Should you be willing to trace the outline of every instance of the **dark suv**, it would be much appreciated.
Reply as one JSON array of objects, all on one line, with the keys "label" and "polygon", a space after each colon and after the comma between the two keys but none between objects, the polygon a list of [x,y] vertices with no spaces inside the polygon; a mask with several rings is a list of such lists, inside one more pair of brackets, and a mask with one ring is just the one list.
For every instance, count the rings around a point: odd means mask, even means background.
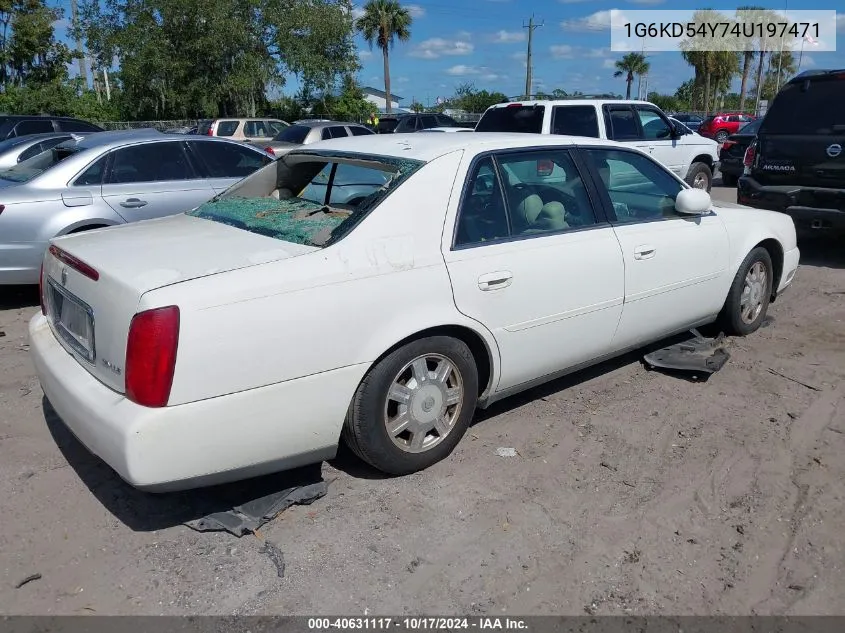
[{"label": "dark suv", "polygon": [[797,228],[832,229],[845,230],[845,119],[842,114],[845,97],[845,69],[807,71],[795,77],[777,94],[757,134],[757,138],[747,150],[745,158],[745,175],[738,180],[737,202],[749,206],[780,211],[792,216]]},{"label": "dark suv", "polygon": [[424,129],[429,129],[437,127],[461,127],[457,121],[446,115],[442,114],[408,114],[400,118],[397,125],[392,133],[404,133],[415,132]]},{"label": "dark suv", "polygon": [[26,115],[0,115],[0,141],[10,138],[42,133],[67,132],[97,132],[104,131],[103,128],[79,119],[69,117]]}]

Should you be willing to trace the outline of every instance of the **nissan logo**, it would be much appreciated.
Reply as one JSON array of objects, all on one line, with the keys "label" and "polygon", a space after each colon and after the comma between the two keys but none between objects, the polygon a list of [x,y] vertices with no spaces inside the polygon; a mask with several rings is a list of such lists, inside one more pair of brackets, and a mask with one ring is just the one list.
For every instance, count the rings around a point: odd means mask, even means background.
[{"label": "nissan logo", "polygon": [[827,147],[826,152],[829,157],[834,158],[840,155],[842,151],[842,146],[838,144],[833,144]]}]

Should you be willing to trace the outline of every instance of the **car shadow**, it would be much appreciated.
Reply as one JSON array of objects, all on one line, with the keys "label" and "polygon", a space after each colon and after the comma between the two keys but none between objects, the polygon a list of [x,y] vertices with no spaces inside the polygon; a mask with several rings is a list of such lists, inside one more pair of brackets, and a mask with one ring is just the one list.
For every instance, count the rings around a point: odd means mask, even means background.
[{"label": "car shadow", "polygon": [[798,233],[798,244],[800,251],[800,265],[841,269],[845,268],[845,250],[842,245],[845,241],[845,235],[803,231]]},{"label": "car shadow", "polygon": [[0,310],[14,309],[37,306],[40,304],[39,289],[37,285],[33,286],[29,285],[24,286],[12,285],[0,288]]},{"label": "car shadow", "polygon": [[119,520],[134,531],[141,532],[161,530],[204,517],[215,512],[224,512],[252,500],[288,488],[322,482],[321,464],[232,483],[181,492],[165,493],[150,493],[137,490],[121,479],[115,471],[85,448],[62,421],[45,396],[42,403],[46,424],[59,449],[71,467],[96,498]]},{"label": "car shadow", "polygon": [[[640,363],[650,371],[660,371],[690,382],[705,382],[709,376],[700,373],[696,379],[690,372],[649,369],[642,360],[645,355],[662,348],[688,340],[693,337],[691,333],[687,332],[657,342],[653,344],[551,381],[496,402],[486,409],[477,409],[470,428],[516,409],[538,399],[543,399],[634,363]],[[377,480],[387,479],[392,477],[373,468],[361,460],[347,447],[341,442],[337,457],[329,463],[335,468],[355,478]],[[699,329],[703,336],[716,336],[719,330],[714,326]]]}]

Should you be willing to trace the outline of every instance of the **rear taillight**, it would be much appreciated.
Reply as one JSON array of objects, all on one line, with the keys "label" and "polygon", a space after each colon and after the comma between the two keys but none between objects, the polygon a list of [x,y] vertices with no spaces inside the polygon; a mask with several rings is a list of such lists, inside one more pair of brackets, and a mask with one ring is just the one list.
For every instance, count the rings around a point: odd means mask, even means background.
[{"label": "rear taillight", "polygon": [[99,280],[99,275],[98,271],[81,260],[52,244],[49,248],[50,254],[58,260],[66,264],[86,277],[94,281]]},{"label": "rear taillight", "polygon": [[45,301],[44,290],[43,278],[44,274],[44,266],[42,261],[40,273],[39,278],[39,289],[40,305],[42,314],[45,315],[47,314]]},{"label": "rear taillight", "polygon": [[266,152],[271,155],[275,155],[273,148],[268,146],[269,147],[265,147],[265,152]]},{"label": "rear taillight", "polygon": [[167,306],[138,313],[133,318],[130,326],[127,344],[125,383],[126,397],[137,404],[148,407],[165,407],[169,399],[175,368],[179,335],[180,315],[178,306]]},{"label": "rear taillight", "polygon": [[505,106],[508,108],[518,108],[522,107],[522,104],[520,103],[512,103]]},{"label": "rear taillight", "polygon": [[744,166],[748,168],[752,167],[756,153],[756,143],[752,143],[747,149],[744,156],[743,162]]}]

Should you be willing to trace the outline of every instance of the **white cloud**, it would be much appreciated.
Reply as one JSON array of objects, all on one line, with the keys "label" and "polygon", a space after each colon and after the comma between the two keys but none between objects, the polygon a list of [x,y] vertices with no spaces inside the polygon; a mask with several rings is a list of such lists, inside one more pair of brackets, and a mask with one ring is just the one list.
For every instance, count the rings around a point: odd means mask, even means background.
[{"label": "white cloud", "polygon": [[492,42],[502,44],[508,44],[521,42],[525,40],[526,36],[524,32],[518,31],[513,31],[499,30],[492,38]]},{"label": "white cloud", "polygon": [[52,22],[52,26],[54,30],[67,29],[71,26],[70,22],[67,18],[63,18]]},{"label": "white cloud", "polygon": [[464,65],[456,65],[446,70],[446,73],[453,76],[461,76],[476,75],[480,73],[480,70],[476,67]]},{"label": "white cloud", "polygon": [[572,58],[574,55],[574,48],[569,45],[554,45],[550,47],[550,52],[553,58],[557,59]]},{"label": "white cloud", "polygon": [[612,51],[608,48],[597,48],[593,49],[590,49],[583,54],[587,57],[598,58],[602,58],[607,56]]},{"label": "white cloud", "polygon": [[362,49],[358,51],[358,55],[359,59],[364,60],[369,59],[373,57],[373,52],[369,50],[363,49]]},{"label": "white cloud", "polygon": [[564,30],[587,31],[594,31],[609,30],[612,24],[623,24],[626,18],[623,13],[616,9],[597,12],[582,18],[562,21],[560,25]]},{"label": "white cloud", "polygon": [[603,60],[603,65],[602,63],[603,68],[611,69],[615,68],[615,66],[616,60],[608,58]]},{"label": "white cloud", "polygon": [[363,16],[365,12],[363,8],[357,6],[353,6],[351,12],[352,17],[357,20],[359,18]]},{"label": "white cloud", "polygon": [[499,75],[495,73],[488,73],[481,76],[481,80],[488,81],[507,80],[507,76],[503,75]]},{"label": "white cloud", "polygon": [[816,62],[812,57],[805,54],[801,58],[801,68],[804,69],[811,68],[816,66]]},{"label": "white cloud", "polygon": [[472,37],[471,33],[465,30],[461,30],[463,31],[460,31],[456,34],[457,38],[464,40],[468,40]]},{"label": "white cloud", "polygon": [[422,6],[414,4],[408,4],[410,5],[405,5],[405,7],[413,18],[420,18],[425,16],[425,10]]},{"label": "white cloud", "polygon": [[397,78],[397,82],[401,84],[407,83],[410,81],[409,78],[402,76]]},{"label": "white cloud", "polygon": [[473,54],[474,49],[474,45],[468,42],[460,40],[452,41],[441,38],[432,38],[422,42],[409,53],[410,56],[425,59],[436,59],[443,56],[460,56]]}]

